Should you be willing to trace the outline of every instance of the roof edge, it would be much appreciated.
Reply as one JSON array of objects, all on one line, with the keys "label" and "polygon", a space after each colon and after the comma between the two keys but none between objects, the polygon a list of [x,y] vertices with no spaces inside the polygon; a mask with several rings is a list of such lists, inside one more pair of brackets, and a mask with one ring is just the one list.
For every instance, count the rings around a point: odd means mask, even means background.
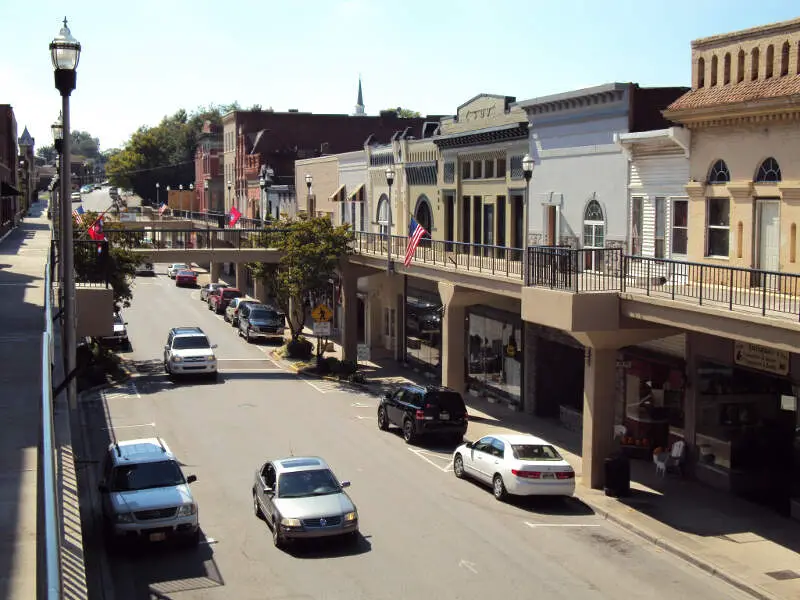
[{"label": "roof edge", "polygon": [[548,103],[574,99],[595,94],[617,91],[622,91],[636,84],[630,83],[614,82],[596,86],[534,98],[513,103],[511,107],[519,107],[524,109],[530,107]]},{"label": "roof edge", "polygon": [[795,18],[790,20],[782,21],[749,28],[696,39],[691,42],[691,48],[696,49],[715,44],[719,42],[731,42],[772,33],[780,33],[787,30],[800,29],[800,18]]}]

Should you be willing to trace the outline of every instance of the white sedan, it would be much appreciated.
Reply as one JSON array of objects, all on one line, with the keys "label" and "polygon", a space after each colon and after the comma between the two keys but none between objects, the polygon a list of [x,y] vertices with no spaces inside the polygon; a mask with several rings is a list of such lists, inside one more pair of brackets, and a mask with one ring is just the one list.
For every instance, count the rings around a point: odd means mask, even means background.
[{"label": "white sedan", "polygon": [[167,270],[167,274],[170,278],[174,279],[179,271],[190,270],[190,266],[185,263],[174,263],[169,266]]},{"label": "white sedan", "polygon": [[455,449],[453,457],[453,468],[455,476],[459,478],[470,477],[491,486],[496,499],[503,500],[509,495],[520,495],[573,496],[575,488],[575,471],[551,444],[539,438],[528,435],[515,435],[497,434],[483,437],[476,442],[468,442]]}]

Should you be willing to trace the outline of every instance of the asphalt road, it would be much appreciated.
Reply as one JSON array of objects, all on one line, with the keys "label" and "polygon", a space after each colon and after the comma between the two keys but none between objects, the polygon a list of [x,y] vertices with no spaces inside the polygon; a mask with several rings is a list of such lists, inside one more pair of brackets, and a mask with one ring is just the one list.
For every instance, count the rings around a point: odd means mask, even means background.
[{"label": "asphalt road", "polygon": [[[129,356],[140,364],[141,374],[131,384],[110,390],[83,405],[84,425],[91,434],[91,459],[99,461],[108,442],[101,410],[105,403],[118,439],[149,436],[151,421],[183,462],[186,473],[199,476],[194,486],[205,542],[195,549],[157,548],[114,556],[104,554],[101,537],[90,532],[86,552],[91,575],[104,575],[106,595],[97,590],[93,597],[117,598],[334,599],[350,600],[411,599],[652,599],[692,598],[737,600],[748,597],[595,515],[578,501],[523,501],[498,504],[488,490],[453,477],[445,449],[407,447],[398,434],[379,432],[375,420],[376,398],[338,388],[334,383],[303,379],[283,371],[267,357],[268,346],[248,345],[198,300],[198,290],[178,289],[164,274],[165,265],[157,265],[158,277],[137,279],[133,306],[125,313],[133,348]],[[356,547],[336,543],[308,544],[284,552],[273,548],[269,527],[253,515],[250,492],[254,473],[267,459],[289,455],[316,454],[327,459],[340,479],[353,481],[349,492],[359,509],[362,539]],[[218,383],[168,381],[161,371],[161,350],[170,326],[200,325],[217,344],[222,376]]]},{"label": "asphalt road", "polygon": [[[99,190],[95,190],[88,193],[82,193],[82,204],[85,211],[93,211],[98,213],[102,213],[111,209],[113,202],[109,194],[109,187],[104,187]],[[141,201],[137,196],[123,196],[122,199],[130,206],[136,206],[140,205]],[[73,204],[73,208],[77,208],[78,204],[77,202]]]}]

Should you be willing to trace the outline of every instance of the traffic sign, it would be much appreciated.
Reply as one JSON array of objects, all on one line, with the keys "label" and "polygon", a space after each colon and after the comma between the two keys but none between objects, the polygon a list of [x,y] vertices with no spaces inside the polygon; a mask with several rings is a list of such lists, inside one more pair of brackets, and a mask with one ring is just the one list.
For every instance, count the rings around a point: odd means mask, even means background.
[{"label": "traffic sign", "polygon": [[316,321],[313,325],[313,334],[318,337],[329,337],[331,334],[331,325],[330,321]]},{"label": "traffic sign", "polygon": [[312,310],[312,318],[316,321],[321,322],[331,321],[333,314],[330,308],[324,304],[320,304]]}]

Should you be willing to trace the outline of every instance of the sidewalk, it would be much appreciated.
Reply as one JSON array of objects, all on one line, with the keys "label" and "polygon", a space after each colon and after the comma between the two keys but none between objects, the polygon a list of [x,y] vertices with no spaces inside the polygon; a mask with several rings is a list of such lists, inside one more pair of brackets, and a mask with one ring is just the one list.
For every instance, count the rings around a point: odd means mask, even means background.
[{"label": "sidewalk", "polygon": [[[44,540],[39,538],[38,491],[40,475],[38,470],[41,417],[41,402],[42,334],[44,330],[44,272],[50,246],[50,224],[46,217],[46,202],[35,203],[23,223],[0,241],[0,373],[0,507],[0,598],[37,598],[37,555],[44,549]],[[65,502],[61,505],[62,516],[69,520],[71,514],[68,484],[74,464],[64,458],[71,456],[68,415],[60,410],[56,402],[56,434],[58,447],[58,464],[63,467],[59,475],[64,485],[60,491]],[[71,564],[64,574],[69,590],[65,590],[64,598],[82,598],[80,582],[83,565],[74,559],[76,554],[62,543],[62,560]],[[63,533],[75,538],[75,528],[70,525]],[[54,384],[60,383],[61,377],[57,368]],[[80,523],[77,525],[77,543],[80,543]]]},{"label": "sidewalk", "polygon": [[[575,469],[578,482],[576,496],[597,514],[648,540],[663,549],[763,600],[800,600],[800,523],[780,516],[770,510],[673,474],[663,478],[656,476],[654,463],[645,461],[631,461],[632,491],[628,498],[607,497],[603,492],[582,486],[581,434],[564,428],[557,422],[514,411],[505,404],[465,395],[470,417],[468,439],[475,440],[485,435],[502,432],[529,433],[546,439],[555,445]],[[360,363],[360,369],[368,378],[367,388],[378,395],[385,389],[404,381],[430,385],[434,380],[388,360],[373,356],[373,361]],[[277,362],[288,369],[297,370],[299,365],[290,360],[274,357]],[[334,351],[325,355],[341,358],[341,347],[336,343]]]}]

